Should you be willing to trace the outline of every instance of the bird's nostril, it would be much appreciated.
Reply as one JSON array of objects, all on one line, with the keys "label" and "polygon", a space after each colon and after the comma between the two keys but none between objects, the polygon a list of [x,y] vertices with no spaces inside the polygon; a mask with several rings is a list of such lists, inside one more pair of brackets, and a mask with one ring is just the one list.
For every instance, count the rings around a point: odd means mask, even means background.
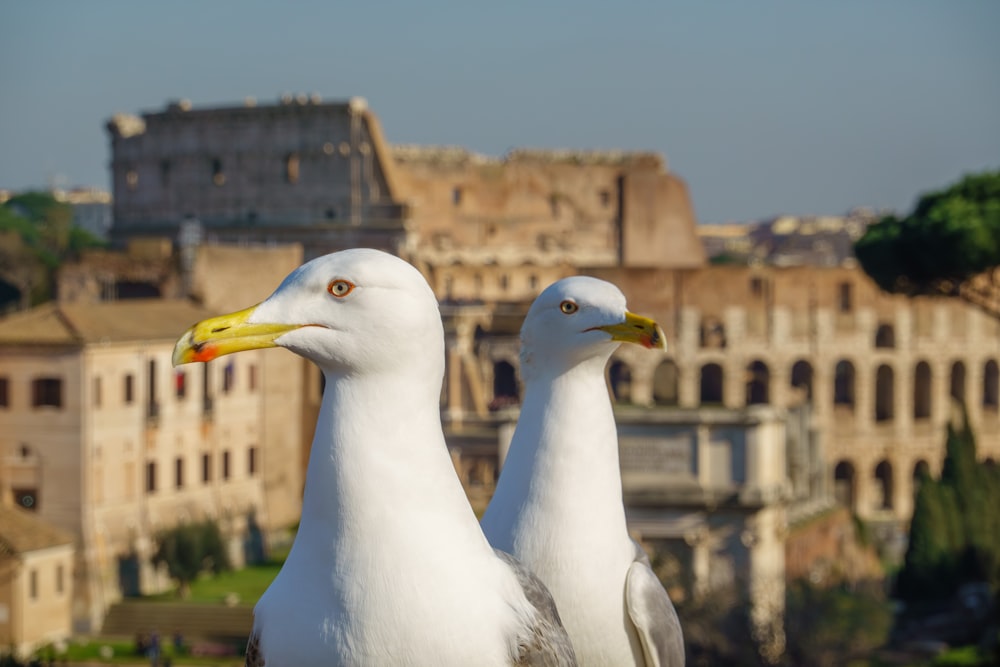
[{"label": "bird's nostril", "polygon": [[215,328],[211,330],[211,333],[219,333],[227,330],[231,327],[227,326],[225,326],[221,327]]}]

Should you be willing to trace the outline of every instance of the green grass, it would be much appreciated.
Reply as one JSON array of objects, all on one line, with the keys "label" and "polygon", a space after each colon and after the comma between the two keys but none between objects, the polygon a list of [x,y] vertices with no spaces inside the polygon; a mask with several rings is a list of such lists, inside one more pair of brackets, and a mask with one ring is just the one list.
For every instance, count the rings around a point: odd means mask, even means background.
[{"label": "green grass", "polygon": [[[54,665],[66,662],[73,664],[83,662],[110,665],[129,665],[148,664],[148,658],[136,654],[134,642],[125,640],[113,640],[96,639],[83,641],[70,641],[62,654],[50,648],[43,648],[35,654],[44,663],[50,658],[55,658]],[[169,655],[173,665],[179,665],[197,667],[218,667],[241,666],[244,662],[238,655],[222,658],[198,657],[187,655],[174,655],[169,647],[165,655]]]},{"label": "green grass", "polygon": [[[213,576],[204,576],[192,583],[189,597],[182,600],[185,602],[211,604],[225,604],[228,596],[235,594],[239,604],[253,606],[276,576],[281,567],[281,562],[272,562],[264,565],[246,567],[242,570],[226,572]],[[147,596],[145,599],[152,601],[179,601],[176,591]]]}]

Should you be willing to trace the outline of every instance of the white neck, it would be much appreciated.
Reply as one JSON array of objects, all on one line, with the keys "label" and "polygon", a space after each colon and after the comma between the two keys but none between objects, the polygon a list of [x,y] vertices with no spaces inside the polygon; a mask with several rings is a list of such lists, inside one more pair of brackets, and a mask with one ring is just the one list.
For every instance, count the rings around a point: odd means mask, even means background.
[{"label": "white neck", "polygon": [[[535,516],[558,525],[564,535],[575,535],[584,540],[595,533],[589,526],[602,525],[602,534],[627,534],[623,508],[616,426],[603,373],[605,358],[586,360],[560,375],[532,377],[527,386],[521,413],[493,502],[499,507],[522,507],[533,507]],[[490,522],[501,520],[498,515],[488,511],[484,522],[492,539],[498,533],[510,533],[518,529],[514,526],[502,529]],[[513,548],[510,544],[494,542],[500,548]]]}]

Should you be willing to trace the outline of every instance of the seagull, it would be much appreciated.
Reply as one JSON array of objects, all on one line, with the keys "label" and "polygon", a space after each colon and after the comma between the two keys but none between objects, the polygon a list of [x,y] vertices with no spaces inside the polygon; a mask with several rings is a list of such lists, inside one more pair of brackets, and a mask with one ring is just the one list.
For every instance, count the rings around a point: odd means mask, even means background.
[{"label": "seagull", "polygon": [[683,634],[672,602],[653,571],[644,550],[628,535],[623,504],[616,425],[604,377],[605,364],[621,342],[637,343],[647,348],[666,348],[657,323],[626,311],[626,299],[617,287],[600,279],[579,276],[563,279],[547,287],[532,304],[521,329],[521,368],[525,385],[524,403],[497,486],[481,523],[489,540],[498,549],[510,552],[544,581],[553,595],[581,665],[661,667],[684,665]]},{"label": "seagull", "polygon": [[316,258],[293,271],[271,296],[256,306],[195,324],[176,342],[173,364],[206,361],[238,351],[279,346],[311,360],[322,369],[326,384],[307,471],[300,527],[285,564],[257,604],[245,662],[248,667],[301,667],[343,665],[575,666],[573,651],[547,589],[515,559],[490,547],[466,498],[444,442],[438,406],[444,371],[444,333],[436,298],[420,272],[400,258],[372,249],[351,249]]}]

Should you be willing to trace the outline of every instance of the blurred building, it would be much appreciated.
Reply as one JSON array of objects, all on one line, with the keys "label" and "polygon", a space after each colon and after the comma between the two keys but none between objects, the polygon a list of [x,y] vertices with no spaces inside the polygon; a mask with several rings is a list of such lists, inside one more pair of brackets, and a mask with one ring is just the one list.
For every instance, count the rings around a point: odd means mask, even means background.
[{"label": "blurred building", "polygon": [[0,484],[0,608],[0,657],[10,650],[16,657],[25,657],[38,648],[51,643],[68,641],[72,633],[74,538],[67,532],[57,529],[30,511],[15,506],[7,488]]},{"label": "blurred building", "polygon": [[[240,254],[240,259],[257,260],[252,275],[233,269],[225,250],[203,249],[208,256],[191,267],[196,278],[191,290],[205,303],[170,298],[86,299],[87,289],[77,289],[77,301],[50,303],[0,319],[0,455],[4,460],[2,480],[19,505],[74,537],[77,558],[65,576],[73,578],[73,615],[80,630],[98,628],[108,605],[123,596],[164,589],[169,579],[150,564],[157,531],[183,522],[211,518],[219,521],[234,560],[240,564],[249,516],[265,527],[286,526],[298,519],[301,494],[301,416],[302,366],[286,351],[256,351],[206,364],[171,368],[173,344],[190,324],[220,312],[220,300],[233,309],[261,300],[276,282],[301,261],[301,250],[288,247]],[[154,266],[147,248],[131,261]],[[106,285],[93,295],[118,293]]]}]

